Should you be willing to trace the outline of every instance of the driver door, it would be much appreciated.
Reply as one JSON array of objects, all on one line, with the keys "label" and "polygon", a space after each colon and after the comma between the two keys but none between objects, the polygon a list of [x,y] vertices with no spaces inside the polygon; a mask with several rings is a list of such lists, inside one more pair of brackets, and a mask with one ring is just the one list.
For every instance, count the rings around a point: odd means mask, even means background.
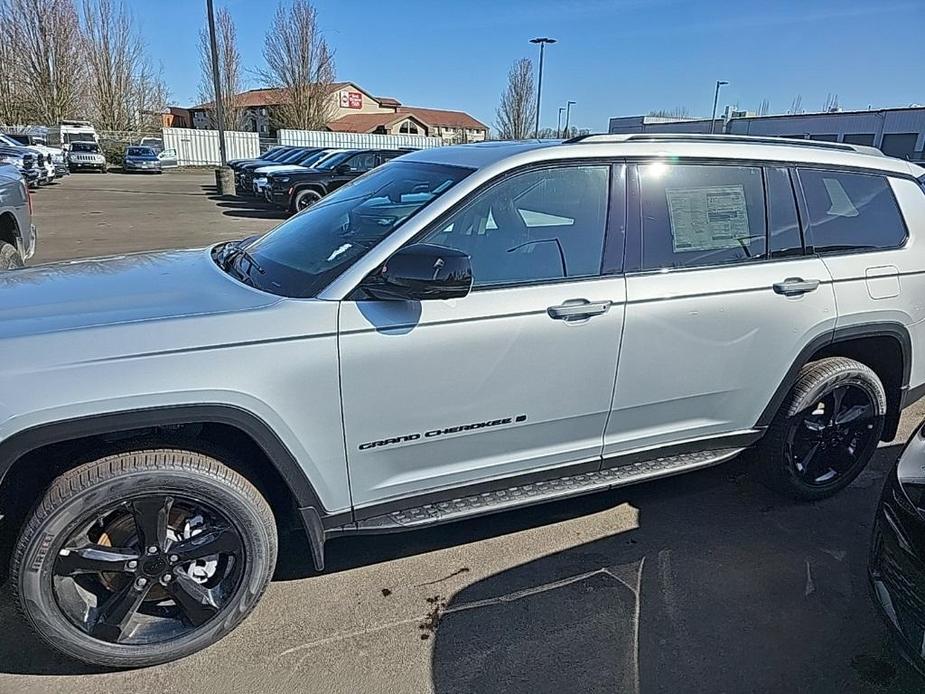
[{"label": "driver door", "polygon": [[[459,249],[471,256],[474,290],[463,299],[419,302],[362,300],[342,302],[339,323],[344,422],[353,499],[356,508],[428,492],[528,474],[551,477],[598,468],[605,424],[610,409],[623,321],[625,290],[623,276],[601,273],[604,255],[622,258],[623,192],[622,166],[595,164],[550,167],[520,172],[487,187],[425,234],[421,241]],[[610,206],[612,178],[619,200]]]}]

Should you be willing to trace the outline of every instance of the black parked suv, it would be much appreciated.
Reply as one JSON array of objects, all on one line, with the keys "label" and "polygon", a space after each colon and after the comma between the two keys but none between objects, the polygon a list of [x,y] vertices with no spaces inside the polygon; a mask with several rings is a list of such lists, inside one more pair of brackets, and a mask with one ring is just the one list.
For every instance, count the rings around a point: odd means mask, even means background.
[{"label": "black parked suv", "polygon": [[253,196],[253,183],[255,176],[255,172],[265,166],[284,165],[298,166],[321,151],[321,148],[298,147],[293,149],[277,160],[269,162],[260,160],[243,164],[238,169],[236,177],[236,187],[239,195]]},{"label": "black parked suv", "polygon": [[374,168],[409,151],[402,149],[388,150],[374,149],[348,151],[325,162],[325,168],[307,169],[303,172],[268,173],[267,200],[280,207],[296,212],[303,210],[346,183]]}]

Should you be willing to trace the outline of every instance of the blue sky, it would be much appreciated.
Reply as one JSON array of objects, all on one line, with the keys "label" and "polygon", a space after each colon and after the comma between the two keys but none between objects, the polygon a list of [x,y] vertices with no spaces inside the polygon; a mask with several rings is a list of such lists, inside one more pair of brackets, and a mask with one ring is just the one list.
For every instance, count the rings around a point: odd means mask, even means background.
[{"label": "blue sky", "polygon": [[[336,53],[337,79],[353,81],[376,95],[394,97],[409,105],[466,110],[491,126],[510,63],[523,56],[537,58],[529,39],[543,34],[559,39],[545,54],[542,125],[555,127],[558,106],[573,99],[573,125],[605,132],[608,116],[641,114],[659,108],[685,107],[694,115],[710,115],[714,80],[728,80],[720,102],[755,110],[766,97],[772,113],[784,113],[799,93],[805,110],[820,110],[828,93],[837,94],[843,109],[925,103],[923,28],[925,24],[925,0],[801,0],[680,2],[669,0],[467,0],[459,2],[432,0],[315,0],[321,26]],[[205,18],[205,0],[133,0],[127,3],[144,33],[151,57],[162,68],[175,104],[195,104],[198,80],[197,33]],[[257,69],[262,61],[263,38],[276,6],[274,0],[215,0],[229,8],[238,26],[240,50],[246,67]],[[252,76],[247,87],[261,86]]]}]

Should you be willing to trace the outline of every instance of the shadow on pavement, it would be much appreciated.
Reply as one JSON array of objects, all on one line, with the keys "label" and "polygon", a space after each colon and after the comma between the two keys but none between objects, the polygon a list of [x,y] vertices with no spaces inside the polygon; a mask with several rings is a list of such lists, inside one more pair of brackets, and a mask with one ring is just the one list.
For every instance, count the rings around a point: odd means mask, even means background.
[{"label": "shadow on pavement", "polygon": [[439,595],[432,663],[434,690],[440,694],[475,691],[538,692],[693,691],[921,692],[924,684],[897,656],[868,596],[866,572],[870,528],[885,470],[901,449],[896,445],[884,448],[861,479],[833,499],[813,504],[787,502],[741,477],[733,479],[722,468],[608,494],[612,502],[624,501],[639,510],[638,528],[553,554],[475,583],[447,599]]}]

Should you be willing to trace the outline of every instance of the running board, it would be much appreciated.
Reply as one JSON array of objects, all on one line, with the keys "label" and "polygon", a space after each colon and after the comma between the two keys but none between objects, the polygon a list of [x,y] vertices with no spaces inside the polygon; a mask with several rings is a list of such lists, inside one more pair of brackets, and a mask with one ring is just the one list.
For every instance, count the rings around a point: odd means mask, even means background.
[{"label": "running board", "polygon": [[739,454],[745,448],[727,448],[653,458],[606,469],[501,489],[395,511],[366,519],[332,531],[349,533],[366,532],[372,533],[407,530],[459,520],[470,517],[510,510],[544,502],[597,492],[673,475],[718,464]]}]

